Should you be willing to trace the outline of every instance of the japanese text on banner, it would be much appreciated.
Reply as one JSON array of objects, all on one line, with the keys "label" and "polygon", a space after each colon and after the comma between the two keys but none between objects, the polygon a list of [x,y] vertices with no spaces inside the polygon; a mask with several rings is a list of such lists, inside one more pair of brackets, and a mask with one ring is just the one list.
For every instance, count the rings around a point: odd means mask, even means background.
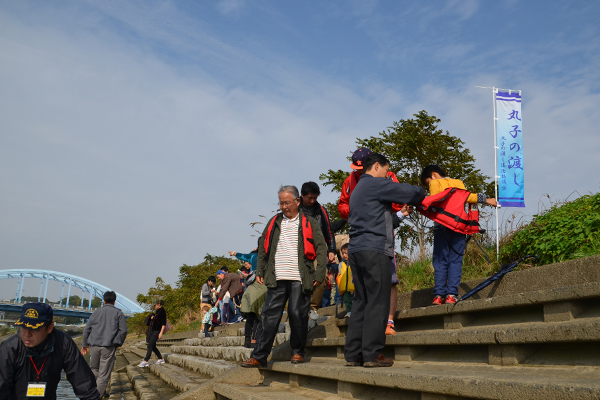
[{"label": "japanese text on banner", "polygon": [[502,207],[525,207],[524,198],[524,174],[523,151],[522,129],[521,96],[520,92],[504,92],[498,91],[496,95],[497,125],[498,167],[498,182],[499,196],[498,200]]}]

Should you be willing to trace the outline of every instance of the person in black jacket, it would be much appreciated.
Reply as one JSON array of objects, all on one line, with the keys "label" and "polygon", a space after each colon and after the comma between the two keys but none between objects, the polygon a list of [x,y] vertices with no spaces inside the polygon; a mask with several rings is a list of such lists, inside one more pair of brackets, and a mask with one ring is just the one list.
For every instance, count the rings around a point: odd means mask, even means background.
[{"label": "person in black jacket", "polygon": [[[336,247],[335,237],[331,228],[331,222],[327,211],[318,203],[317,199],[320,194],[320,189],[317,183],[310,181],[304,183],[301,188],[301,199],[300,208],[303,213],[316,219],[327,244],[327,259],[328,265],[335,262]],[[310,317],[315,320],[319,318],[316,312],[321,307],[324,294],[327,287],[327,283],[323,282],[316,286],[311,297],[310,306]]]},{"label": "person in black jacket", "polygon": [[145,357],[137,367],[148,367],[149,363],[148,362],[153,352],[155,353],[158,359],[156,364],[164,364],[165,362],[159,350],[156,345],[157,341],[161,339],[167,322],[166,312],[163,307],[164,305],[164,300],[156,300],[154,303],[155,314],[151,316],[150,329],[150,334],[147,340],[147,352]]},{"label": "person in black jacket", "polygon": [[372,154],[367,157],[363,164],[365,172],[353,191],[349,205],[350,238],[348,252],[355,288],[355,292],[345,346],[345,358],[348,366],[383,367],[391,366],[394,361],[384,357],[382,353],[386,338],[385,331],[387,325],[391,291],[390,264],[395,252],[394,226],[399,222],[392,208],[392,203],[416,206],[421,203],[425,196],[423,188],[405,183],[398,183],[386,178],[390,163],[382,154]]},{"label": "person in black jacket", "polygon": [[24,399],[33,395],[47,399],[56,399],[56,393],[58,384],[61,379],[61,372],[64,370],[76,396],[83,400],[100,400],[101,396],[97,390],[95,377],[76,345],[70,337],[61,331],[54,329],[52,308],[48,305],[43,303],[28,303],[23,306],[21,316],[15,324],[20,327],[19,332],[5,341],[0,346],[0,400]]}]

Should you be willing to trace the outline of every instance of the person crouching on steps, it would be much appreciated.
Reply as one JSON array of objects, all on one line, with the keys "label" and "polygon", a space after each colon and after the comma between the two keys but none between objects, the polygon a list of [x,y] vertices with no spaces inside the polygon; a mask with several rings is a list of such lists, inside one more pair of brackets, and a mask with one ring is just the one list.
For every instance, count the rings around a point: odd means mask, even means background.
[{"label": "person crouching on steps", "polygon": [[[466,235],[452,230],[436,222],[434,226],[433,264],[434,274],[433,305],[452,304],[457,303],[458,289],[462,276],[462,264],[466,241]],[[466,189],[462,180],[447,178],[444,170],[437,165],[427,165],[421,175],[421,183],[428,188],[431,196],[440,193],[449,188]],[[487,197],[484,193],[472,193],[467,199],[467,203],[473,204],[477,203],[490,205],[496,207],[497,203],[496,199]]]},{"label": "person crouching on steps", "polygon": [[[259,251],[257,261],[256,282],[267,287],[265,303],[261,312],[261,332],[258,336],[256,345],[248,361],[243,362],[240,366],[248,368],[266,366],[286,303],[291,330],[290,343],[292,350],[291,362],[295,364],[304,362],[304,358],[308,329],[308,316],[311,296],[315,286],[323,282],[327,260],[327,246],[318,221],[299,210],[300,196],[296,186],[281,186],[278,192],[279,205],[282,212],[270,219],[259,241]],[[315,258],[317,262],[316,269],[314,263]]]}]

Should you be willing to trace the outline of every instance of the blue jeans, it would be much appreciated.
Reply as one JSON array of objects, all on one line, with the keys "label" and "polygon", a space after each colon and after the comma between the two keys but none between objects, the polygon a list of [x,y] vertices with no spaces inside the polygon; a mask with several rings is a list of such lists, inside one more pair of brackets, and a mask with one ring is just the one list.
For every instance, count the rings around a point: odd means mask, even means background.
[{"label": "blue jeans", "polygon": [[433,261],[434,273],[434,288],[433,290],[434,296],[458,295],[458,289],[462,275],[462,264],[466,238],[464,234],[455,232],[450,229],[443,226],[438,226],[434,231]]},{"label": "blue jeans", "polygon": [[322,307],[327,307],[331,305],[337,304],[341,304],[342,300],[342,297],[336,284],[336,292],[334,296],[334,304],[331,304],[331,290],[327,288],[325,290],[322,300]]}]

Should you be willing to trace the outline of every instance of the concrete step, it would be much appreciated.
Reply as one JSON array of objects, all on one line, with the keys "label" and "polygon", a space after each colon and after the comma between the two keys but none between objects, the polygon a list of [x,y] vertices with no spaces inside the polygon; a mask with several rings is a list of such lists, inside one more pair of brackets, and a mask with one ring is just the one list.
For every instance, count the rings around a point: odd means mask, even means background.
[{"label": "concrete step", "polygon": [[220,346],[243,346],[245,340],[244,336],[216,336],[218,337],[201,338],[197,338],[187,339],[181,344],[187,346],[205,346],[209,347]]},{"label": "concrete step", "polygon": [[[399,361],[430,361],[488,363],[494,365],[515,365],[519,364],[536,365],[583,365],[596,366],[600,365],[600,324],[600,318],[580,318],[570,322],[558,322],[548,323],[544,322],[473,327],[451,330],[443,329],[408,332],[398,332],[394,335],[386,336],[386,347],[383,352]],[[315,355],[324,357],[333,356],[331,348],[336,346],[338,358],[343,358],[343,349],[346,337],[310,339],[307,344],[309,348],[320,349]]]},{"label": "concrete step", "polygon": [[[245,336],[217,336],[219,337],[205,338],[200,338],[186,339],[183,343],[184,346],[224,347],[244,346]],[[275,346],[281,344],[289,339],[290,333],[277,333],[274,343]]]},{"label": "concrete step", "polygon": [[[477,300],[468,300],[452,305],[430,306],[396,311],[395,321],[396,331],[409,331],[433,329],[457,329],[468,326],[476,326],[533,322],[566,322],[579,318],[600,317],[600,282],[590,283],[552,289]],[[344,336],[350,319],[343,318],[335,321]]]},{"label": "concrete step", "polygon": [[267,385],[240,385],[219,383],[212,386],[217,399],[244,400],[278,400],[282,399],[291,400],[305,400],[309,399],[322,400],[332,400],[343,399],[337,395],[313,389],[300,387],[295,387],[290,385],[277,382],[273,382]]},{"label": "concrete step", "polygon": [[165,364],[153,364],[149,366],[150,371],[168,385],[180,392],[197,389],[202,384],[213,377],[192,372],[171,363]]},{"label": "concrete step", "polygon": [[126,372],[119,372],[113,371],[111,375],[110,386],[110,400],[137,400],[136,394],[128,377]]},{"label": "concrete step", "polygon": [[[400,331],[393,335],[386,336],[386,344],[393,345],[435,345],[500,344],[587,341],[600,341],[600,318],[581,318],[576,320],[568,322],[511,324],[468,327],[460,329],[441,329],[404,332]],[[309,346],[316,346],[345,345],[345,336],[329,338],[315,338],[308,341]]]},{"label": "concrete step", "polygon": [[165,400],[170,399],[178,395],[178,391],[170,387],[159,378],[152,373],[148,368],[139,368],[132,365],[126,366],[127,375],[136,393],[139,400]]},{"label": "concrete step", "polygon": [[[228,337],[219,337],[217,338],[193,339],[188,339],[191,341],[200,340],[212,344],[212,346],[194,345],[189,345],[179,346],[175,345],[170,348],[173,353],[180,354],[194,355],[205,358],[214,359],[221,359],[229,361],[240,362],[247,360],[252,352],[252,349],[241,346],[235,346],[234,338]],[[281,333],[276,335],[274,342],[274,347],[284,344],[289,338],[290,333]],[[225,345],[219,345],[216,343],[222,343]]]},{"label": "concrete step", "polygon": [[252,352],[252,349],[240,346],[228,347],[223,347],[215,346],[211,347],[197,346],[172,346],[171,349],[175,354],[184,354],[197,356],[210,359],[218,359],[236,362],[241,362],[247,360]]},{"label": "concrete step", "polygon": [[168,363],[196,373],[206,377],[213,377],[218,376],[238,367],[240,363],[222,360],[210,359],[187,355],[179,354],[170,354],[168,358]]},{"label": "concrete step", "polygon": [[331,359],[317,360],[313,358],[310,362],[295,365],[288,362],[278,362],[270,363],[268,368],[261,370],[265,380],[273,380],[302,387],[319,387],[324,391],[346,398],[402,399],[442,399],[460,397],[483,399],[571,399],[600,399],[600,369],[595,367],[503,367],[483,365],[453,364],[430,362],[417,363],[413,362],[396,362],[391,368],[376,368],[346,367],[344,361]]},{"label": "concrete step", "polygon": [[137,365],[143,358],[143,356],[141,356],[136,353],[134,353],[130,351],[124,351],[123,350],[122,355],[126,360],[128,364],[133,364]]}]

